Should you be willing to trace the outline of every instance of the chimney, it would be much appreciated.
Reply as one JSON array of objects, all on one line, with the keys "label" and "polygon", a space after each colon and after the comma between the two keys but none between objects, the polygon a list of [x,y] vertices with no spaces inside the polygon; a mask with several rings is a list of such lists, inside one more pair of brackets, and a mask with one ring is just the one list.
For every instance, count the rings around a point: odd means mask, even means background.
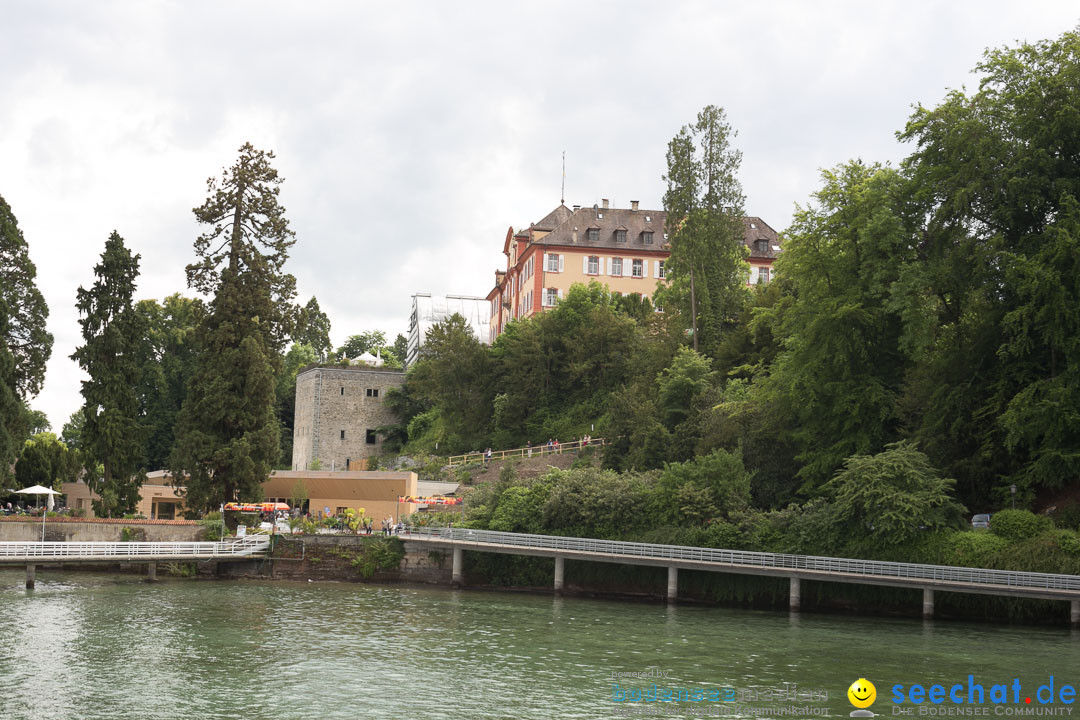
[{"label": "chimney", "polygon": [[634,212],[638,211],[639,205],[639,201],[635,200],[631,200],[631,210]]},{"label": "chimney", "polygon": [[577,204],[576,204],[572,206],[573,211],[577,211],[580,210],[581,206]]},{"label": "chimney", "polygon": [[602,209],[609,209],[609,201],[607,198],[603,198],[602,201]]}]

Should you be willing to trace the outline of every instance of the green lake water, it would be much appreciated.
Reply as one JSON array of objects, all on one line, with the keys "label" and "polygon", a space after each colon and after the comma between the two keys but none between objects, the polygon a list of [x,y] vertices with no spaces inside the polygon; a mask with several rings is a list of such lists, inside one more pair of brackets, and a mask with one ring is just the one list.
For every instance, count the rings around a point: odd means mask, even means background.
[{"label": "green lake water", "polygon": [[[25,591],[23,570],[0,570],[0,718],[425,718],[475,720],[502,718],[608,718],[628,709],[681,714],[730,712],[734,716],[788,717],[768,708],[782,706],[812,707],[818,716],[848,717],[847,686],[862,676],[876,683],[879,698],[871,710],[893,717],[892,685],[966,683],[969,674],[986,687],[1019,679],[1027,696],[1054,676],[1056,691],[1064,684],[1080,685],[1080,633],[1066,629],[939,622],[846,615],[815,615],[606,601],[524,594],[358,584],[180,580],[145,583],[137,576],[40,571],[36,590]],[[613,687],[648,689],[654,681],[658,686],[737,693],[735,701],[613,703]],[[827,701],[762,701],[763,691],[786,687],[827,694]],[[611,677],[620,672],[663,672],[657,680]],[[1005,706],[984,706],[990,717],[1002,717]]]}]

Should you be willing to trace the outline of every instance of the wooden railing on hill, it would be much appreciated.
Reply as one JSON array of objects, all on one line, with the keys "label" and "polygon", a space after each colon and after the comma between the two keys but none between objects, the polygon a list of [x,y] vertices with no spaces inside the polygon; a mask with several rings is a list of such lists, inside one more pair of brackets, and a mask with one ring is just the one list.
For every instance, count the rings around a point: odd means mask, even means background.
[{"label": "wooden railing on hill", "polygon": [[[506,450],[492,451],[491,460],[501,460],[509,458],[523,458],[540,457],[578,451],[584,447],[604,446],[606,443],[604,438],[592,438],[586,443],[576,441],[561,443],[557,447],[550,447],[546,444]],[[453,456],[448,457],[448,465],[454,466],[477,462],[484,462],[485,453],[479,452]]]}]

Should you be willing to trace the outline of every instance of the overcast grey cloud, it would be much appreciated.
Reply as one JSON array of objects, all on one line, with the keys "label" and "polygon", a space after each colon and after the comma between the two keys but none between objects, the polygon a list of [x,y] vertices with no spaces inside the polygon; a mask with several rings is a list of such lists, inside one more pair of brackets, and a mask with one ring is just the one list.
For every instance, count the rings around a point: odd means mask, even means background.
[{"label": "overcast grey cloud", "polygon": [[296,275],[302,301],[314,294],[332,319],[334,343],[365,329],[405,332],[412,292],[487,294],[507,227],[538,220],[559,202],[560,152],[567,151],[566,202],[592,205],[602,197],[659,208],[666,142],[707,103],[725,106],[745,159],[741,175],[749,211],[782,230],[818,185],[819,170],[853,158],[897,162],[907,150],[894,139],[915,103],[937,104],[949,88],[978,85],[971,71],[985,48],[1053,37],[1076,26],[1080,11],[1075,2],[684,2],[534,3],[16,2],[0,0],[0,189],[19,219],[38,269],[56,343],[42,394],[31,404],[47,412],[56,430],[79,405],[80,370],[68,358],[78,341],[75,288],[92,282],[92,267],[114,227],[143,258],[139,297],[158,298],[185,289],[184,274],[198,230],[190,210],[205,198],[205,180],[230,164],[243,141],[277,152],[284,204],[298,239],[288,268]]}]

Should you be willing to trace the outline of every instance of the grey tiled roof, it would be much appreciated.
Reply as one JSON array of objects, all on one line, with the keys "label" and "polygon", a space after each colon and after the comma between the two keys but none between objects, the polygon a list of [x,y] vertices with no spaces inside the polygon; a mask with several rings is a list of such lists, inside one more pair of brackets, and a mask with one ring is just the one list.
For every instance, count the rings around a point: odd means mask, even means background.
[{"label": "grey tiled roof", "polygon": [[[538,244],[552,246],[589,247],[610,249],[627,248],[646,250],[665,250],[664,230],[667,212],[660,210],[582,208],[572,211],[561,205],[532,227],[534,231],[551,229],[550,233],[535,241]],[[778,233],[759,217],[744,217],[744,242],[750,250],[750,257],[760,259],[774,259],[780,254]],[[616,242],[616,230],[626,229],[626,243]],[[598,240],[589,241],[588,231],[591,227],[598,230]],[[552,229],[550,223],[561,216],[566,218]],[[645,241],[647,232],[652,232],[652,243],[648,245]],[[758,241],[764,241],[763,247]]]},{"label": "grey tiled roof", "polygon": [[[666,215],[664,211],[646,210],[581,208],[570,213],[564,221],[536,243],[546,245],[606,248],[632,248],[654,250],[663,250],[663,232]],[[627,242],[621,243],[616,241],[615,229],[626,229]],[[588,241],[588,228],[598,229],[598,240],[593,242]],[[644,242],[646,232],[653,232],[651,245]]]}]

